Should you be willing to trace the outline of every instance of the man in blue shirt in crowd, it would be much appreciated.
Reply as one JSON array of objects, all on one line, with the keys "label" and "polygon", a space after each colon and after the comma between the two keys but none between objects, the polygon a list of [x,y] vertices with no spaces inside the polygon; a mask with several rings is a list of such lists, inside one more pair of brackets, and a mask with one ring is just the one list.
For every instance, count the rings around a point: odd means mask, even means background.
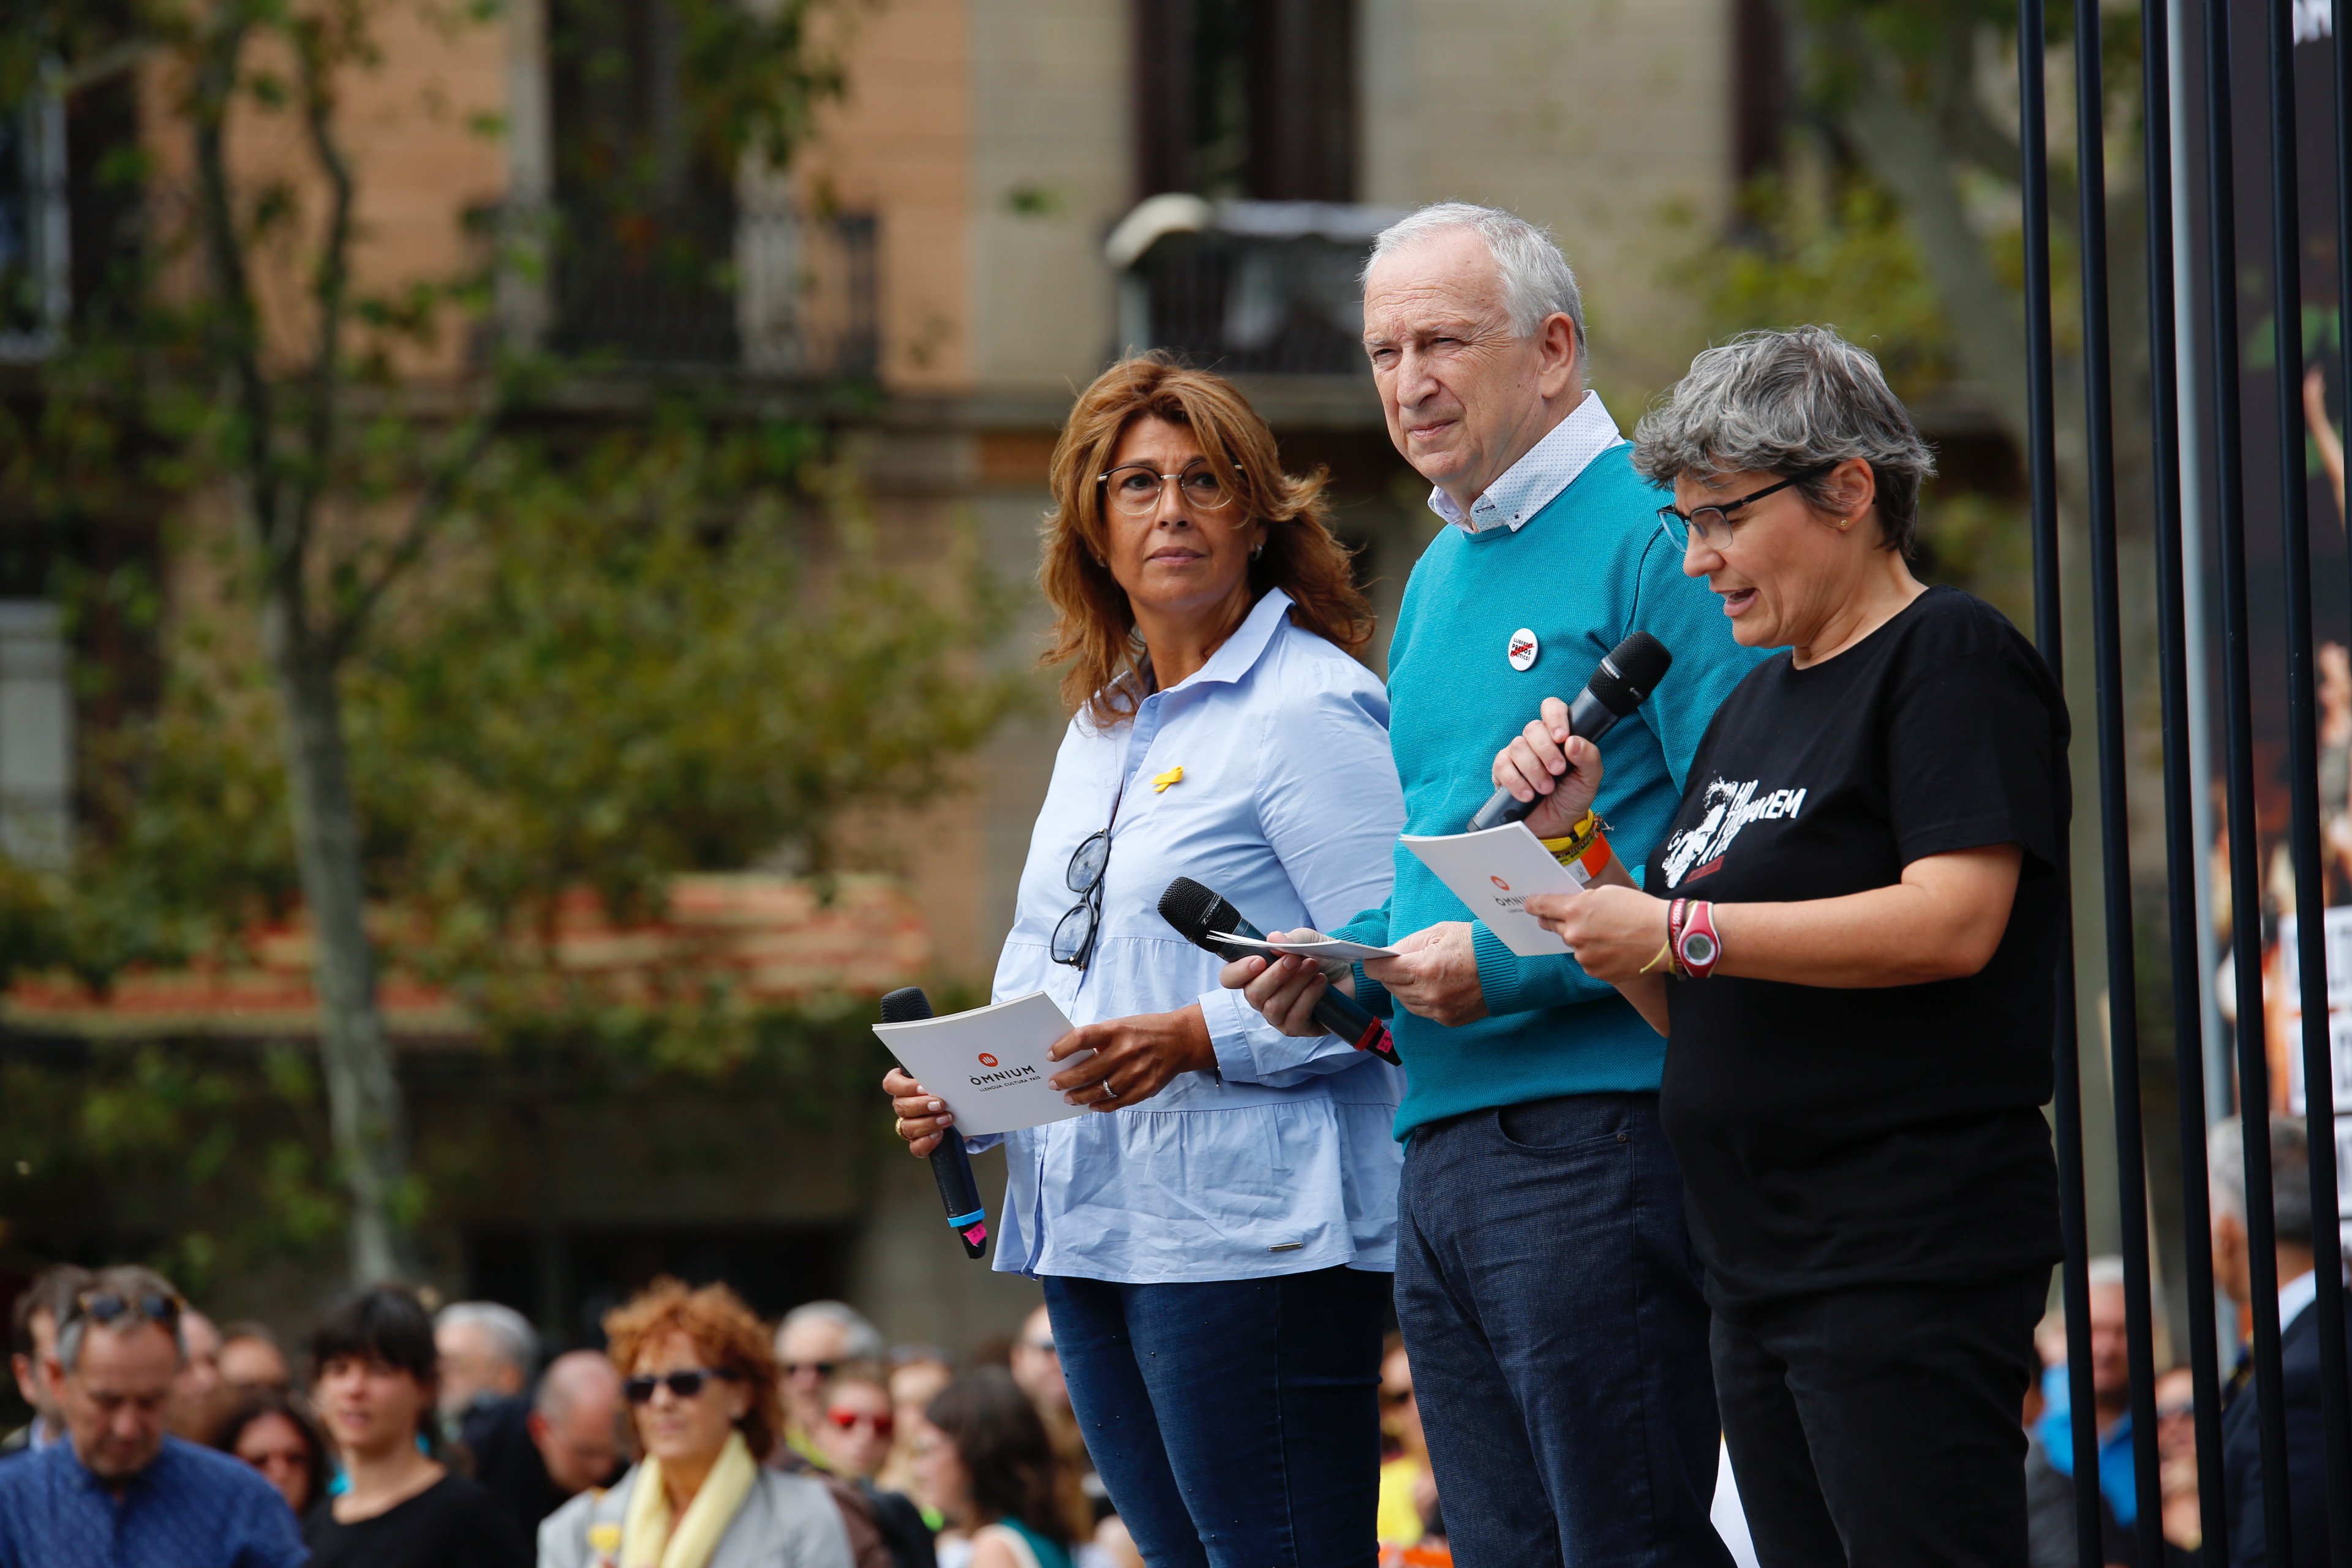
[{"label": "man in blue shirt in crowd", "polygon": [[77,1297],[59,1322],[56,1345],[41,1372],[65,1423],[68,1439],[0,1468],[0,1568],[298,1568],[309,1559],[295,1520],[280,1496],[259,1473],[231,1457],[165,1435],[164,1411],[185,1353],[179,1323],[185,1304],[167,1281],[143,1268],[103,1269]]},{"label": "man in blue shirt in crowd", "polygon": [[[1406,1144],[1395,1294],[1452,1548],[1465,1568],[1591,1563],[1729,1564],[1709,1521],[1719,1432],[1698,1272],[1683,1218],[1680,1175],[1656,1116],[1664,1043],[1609,985],[1586,976],[1570,955],[1519,958],[1400,844],[1391,898],[1337,933],[1404,952],[1359,965],[1351,984],[1368,1008],[1390,1016],[1409,1083],[1395,1129]],[[1665,495],[1638,477],[1612,416],[1588,386],[1580,298],[1569,266],[1545,233],[1506,211],[1447,203],[1411,215],[1380,237],[1365,275],[1365,342],[1394,445],[1434,489],[1429,503],[1448,524],[1413,568],[1390,648],[1391,740],[1412,835],[1458,834],[1491,792],[1491,761],[1551,696],[1572,697],[1605,652],[1636,628],[1664,643],[1674,662],[1652,700],[1601,742],[1606,773],[1597,806],[1617,855],[1638,876],[1678,804],[1692,754],[1720,700],[1765,655],[1738,647],[1717,602],[1658,526]],[[1262,975],[1256,960],[1227,973],[1288,1029],[1313,973],[1290,959]]]}]

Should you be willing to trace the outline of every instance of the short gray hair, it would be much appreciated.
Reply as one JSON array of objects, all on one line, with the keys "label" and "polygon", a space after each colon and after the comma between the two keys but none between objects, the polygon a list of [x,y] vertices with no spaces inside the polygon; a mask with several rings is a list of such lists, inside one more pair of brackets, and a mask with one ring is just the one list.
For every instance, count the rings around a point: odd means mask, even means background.
[{"label": "short gray hair", "polygon": [[[2273,1116],[2269,1118],[2274,1239],[2293,1244],[2314,1245],[2315,1234],[2310,1192],[2308,1135],[2302,1118]],[[2242,1119],[2233,1115],[2216,1123],[2209,1134],[2209,1176],[2212,1208],[2216,1214],[2226,1214],[2244,1224],[2247,1218]]]},{"label": "short gray hair", "polygon": [[[82,1297],[109,1291],[132,1300],[152,1294],[180,1302],[182,1313],[189,1310],[173,1285],[160,1274],[142,1267],[125,1265],[102,1268],[89,1278],[86,1286],[61,1302],[53,1352],[59,1365],[68,1373],[74,1373],[89,1331],[96,1321],[79,1309]],[[129,1334],[154,1321],[133,1310],[99,1327],[114,1335]],[[170,1334],[180,1363],[185,1365],[187,1352],[181,1315],[175,1312],[167,1322],[154,1324]]]},{"label": "short gray hair", "polygon": [[1580,293],[1573,271],[1547,230],[1507,210],[1460,202],[1441,202],[1419,208],[1379,233],[1359,280],[1367,281],[1373,268],[1388,257],[1432,235],[1451,230],[1468,230],[1483,240],[1500,273],[1513,332],[1522,338],[1532,337],[1549,315],[1565,314],[1573,325],[1579,364],[1584,362],[1586,335]]},{"label": "short gray hair", "polygon": [[491,1301],[463,1301],[445,1306],[435,1318],[435,1330],[455,1327],[475,1327],[485,1331],[499,1358],[515,1367],[528,1379],[536,1370],[540,1353],[539,1336],[528,1319],[512,1308]]},{"label": "short gray hair", "polygon": [[[1885,547],[1910,557],[1916,551],[1920,486],[1936,471],[1932,454],[1872,354],[1824,326],[1810,325],[1788,331],[1748,331],[1699,353],[1687,374],[1643,416],[1636,428],[1633,464],[1643,474],[1663,486],[1687,473],[1703,479],[1744,471],[1788,474],[1857,458],[1869,462],[1876,480],[1876,504]],[[1824,473],[1800,484],[1799,490],[1817,508],[1834,510]]]},{"label": "short gray hair", "polygon": [[839,1327],[845,1331],[844,1361],[877,1363],[884,1358],[887,1344],[881,1333],[868,1319],[843,1301],[819,1300],[803,1304],[788,1312],[777,1328],[778,1343],[785,1333],[803,1321],[824,1321]]}]

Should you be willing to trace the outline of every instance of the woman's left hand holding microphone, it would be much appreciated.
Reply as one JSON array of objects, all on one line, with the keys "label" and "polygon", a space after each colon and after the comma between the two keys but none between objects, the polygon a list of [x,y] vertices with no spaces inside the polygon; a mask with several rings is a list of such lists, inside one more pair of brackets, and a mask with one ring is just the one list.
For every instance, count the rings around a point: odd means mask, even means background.
[{"label": "woman's left hand holding microphone", "polygon": [[[1152,1098],[1181,1072],[1214,1069],[1216,1058],[1202,1010],[1197,1003],[1171,1012],[1133,1016],[1073,1028],[1050,1047],[1047,1055],[1057,1062],[1086,1055],[1086,1058],[1049,1079],[1052,1088],[1064,1091],[1066,1102],[1096,1110],[1118,1110]],[[896,1131],[916,1156],[929,1156],[954,1119],[948,1108],[901,1068],[892,1068],[883,1080],[884,1091],[892,1098]]]}]

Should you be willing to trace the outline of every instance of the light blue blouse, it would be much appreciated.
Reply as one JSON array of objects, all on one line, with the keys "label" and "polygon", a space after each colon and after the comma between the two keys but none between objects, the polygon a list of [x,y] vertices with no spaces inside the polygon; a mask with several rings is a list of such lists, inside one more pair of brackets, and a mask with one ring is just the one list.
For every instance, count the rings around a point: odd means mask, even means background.
[{"label": "light blue blouse", "polygon": [[[1005,1135],[1008,1175],[995,1267],[1001,1270],[1138,1283],[1259,1278],[1339,1266],[1393,1269],[1401,1152],[1391,1132],[1402,1074],[1335,1037],[1286,1038],[1217,981],[1220,961],[1179,935],[1156,911],[1168,882],[1184,875],[1219,890],[1260,930],[1334,926],[1386,898],[1404,805],[1388,741],[1389,701],[1378,679],[1328,640],[1291,625],[1287,595],[1271,590],[1198,673],[1142,700],[1133,720],[1097,731],[1081,712],[1068,726],[1035,828],[992,992],[998,1001],[1044,990],[1076,1025],[1202,1004],[1218,1068],[1181,1075],[1148,1102]],[[1065,881],[1073,849],[1111,821],[1117,805],[1097,947],[1085,971],[1051,962],[1050,934],[1076,899]],[[1181,766],[1181,782],[1154,784]]]}]

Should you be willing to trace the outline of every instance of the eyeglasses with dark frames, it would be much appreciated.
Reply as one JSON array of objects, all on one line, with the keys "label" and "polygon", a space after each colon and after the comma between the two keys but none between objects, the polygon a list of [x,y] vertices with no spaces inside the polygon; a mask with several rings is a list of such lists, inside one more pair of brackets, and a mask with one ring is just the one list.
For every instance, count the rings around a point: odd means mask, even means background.
[{"label": "eyeglasses with dark frames", "polygon": [[740,1381],[742,1374],[733,1368],[695,1368],[678,1370],[657,1375],[642,1374],[625,1380],[621,1388],[628,1403],[638,1405],[649,1403],[658,1387],[666,1386],[678,1399],[693,1399],[714,1379],[731,1383]]},{"label": "eyeglasses with dark frames", "polygon": [[1745,520],[1732,518],[1730,514],[1763,499],[1826,472],[1836,466],[1835,459],[1809,467],[1771,484],[1724,503],[1696,508],[1687,514],[1670,504],[1658,509],[1659,525],[1677,550],[1687,550],[1689,538],[1695,535],[1701,543],[1714,549],[1728,542],[1735,529]]},{"label": "eyeglasses with dark frames", "polygon": [[[1088,965],[1099,930],[1104,881],[1113,829],[1108,826],[1085,838],[1075,849],[1066,869],[1066,886],[1079,899],[1058,921],[1051,940],[1051,957],[1055,963],[1084,970]],[[1115,802],[1112,823],[1115,826],[1117,806]]]}]

